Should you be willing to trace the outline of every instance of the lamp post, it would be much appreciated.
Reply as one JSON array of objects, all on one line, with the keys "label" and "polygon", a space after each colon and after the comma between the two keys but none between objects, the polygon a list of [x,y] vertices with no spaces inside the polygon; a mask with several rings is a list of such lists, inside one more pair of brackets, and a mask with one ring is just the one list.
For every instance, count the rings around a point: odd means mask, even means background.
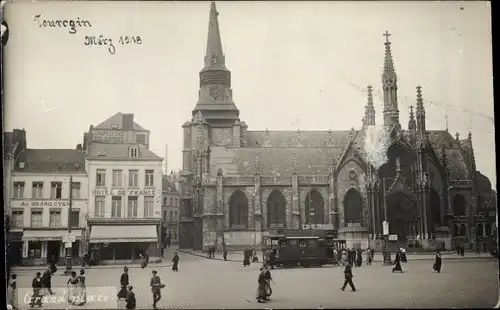
[{"label": "lamp post", "polygon": [[69,200],[68,221],[68,230],[65,247],[66,251],[66,268],[64,272],[64,275],[68,275],[72,273],[72,240],[71,236],[72,228],[72,194],[73,196],[72,189],[73,182],[72,180],[72,176],[70,176],[69,189]]}]

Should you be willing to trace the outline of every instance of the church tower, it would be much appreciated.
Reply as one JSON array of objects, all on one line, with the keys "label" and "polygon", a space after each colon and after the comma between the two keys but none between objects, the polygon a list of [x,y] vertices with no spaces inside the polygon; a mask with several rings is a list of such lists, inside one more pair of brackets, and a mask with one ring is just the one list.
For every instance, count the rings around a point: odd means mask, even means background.
[{"label": "church tower", "polygon": [[215,2],[212,1],[209,16],[208,34],[206,52],[204,59],[204,67],[199,74],[200,86],[198,102],[192,112],[193,116],[200,115],[203,120],[213,127],[224,127],[228,125],[231,127],[235,121],[239,119],[239,111],[233,101],[231,85],[231,72],[225,67],[225,57],[223,53],[218,18],[219,13],[217,11]]},{"label": "church tower", "polygon": [[391,48],[391,43],[388,39],[390,35],[387,31],[383,34],[386,38],[385,47],[385,53],[384,68],[382,76],[383,90],[384,106],[383,115],[384,121],[384,125],[389,126],[399,125],[399,114],[397,98],[397,75],[396,75],[392,57]]}]

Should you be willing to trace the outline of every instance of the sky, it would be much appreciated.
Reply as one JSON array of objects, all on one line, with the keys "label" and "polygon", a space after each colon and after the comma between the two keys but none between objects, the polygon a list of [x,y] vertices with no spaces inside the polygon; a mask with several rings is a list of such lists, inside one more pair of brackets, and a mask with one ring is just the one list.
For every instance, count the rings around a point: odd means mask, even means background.
[{"label": "sky", "polygon": [[[226,64],[232,73],[233,99],[240,111],[240,118],[248,124],[250,130],[342,130],[360,128],[366,102],[366,85],[373,85],[375,95],[380,93],[384,52],[385,30],[389,31],[395,65],[398,76],[400,121],[407,129],[409,105],[415,104],[417,84],[422,88],[429,130],[445,129],[447,122],[450,133],[458,132],[464,139],[471,130],[478,169],[496,186],[491,37],[491,10],[488,2],[312,2],[218,2],[219,21]],[[83,141],[83,133],[118,112],[134,113],[136,122],[151,131],[150,148],[163,158],[168,143],[168,169],[181,169],[182,124],[189,120],[198,97],[199,72],[202,68],[208,28],[210,2],[27,2],[6,3],[4,14],[10,29],[10,37],[5,52],[5,132],[19,127],[27,130],[28,148],[72,148]],[[34,19],[39,13],[39,20],[89,20],[93,27],[77,28],[76,34],[69,34],[70,28],[43,28]],[[113,39],[116,53],[110,54],[105,46],[84,46],[85,36],[100,36]],[[118,43],[120,36],[140,36],[142,43],[122,46]],[[382,101],[375,96],[376,122],[382,123]]]}]

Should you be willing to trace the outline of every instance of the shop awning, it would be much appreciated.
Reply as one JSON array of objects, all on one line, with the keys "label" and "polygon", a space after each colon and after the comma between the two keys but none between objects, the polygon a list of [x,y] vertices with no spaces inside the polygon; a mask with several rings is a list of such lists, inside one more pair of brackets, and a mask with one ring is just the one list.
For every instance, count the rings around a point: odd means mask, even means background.
[{"label": "shop awning", "polygon": [[131,226],[125,225],[118,225],[116,226],[92,226],[91,230],[90,239],[90,243],[114,243],[137,242],[158,242],[157,230],[155,225],[135,225]]},{"label": "shop awning", "polygon": [[[62,241],[64,236],[67,234],[68,230],[25,230],[22,237],[22,240],[33,241]],[[75,237],[75,239],[82,239],[82,230],[72,230],[71,235]]]}]

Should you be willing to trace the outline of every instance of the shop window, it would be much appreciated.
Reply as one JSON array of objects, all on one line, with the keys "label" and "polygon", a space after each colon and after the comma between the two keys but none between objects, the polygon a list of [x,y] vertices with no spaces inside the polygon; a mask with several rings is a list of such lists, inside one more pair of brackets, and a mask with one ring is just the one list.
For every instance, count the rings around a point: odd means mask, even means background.
[{"label": "shop window", "polygon": [[41,242],[29,242],[28,251],[28,257],[31,258],[41,258],[41,254],[42,244]]}]

